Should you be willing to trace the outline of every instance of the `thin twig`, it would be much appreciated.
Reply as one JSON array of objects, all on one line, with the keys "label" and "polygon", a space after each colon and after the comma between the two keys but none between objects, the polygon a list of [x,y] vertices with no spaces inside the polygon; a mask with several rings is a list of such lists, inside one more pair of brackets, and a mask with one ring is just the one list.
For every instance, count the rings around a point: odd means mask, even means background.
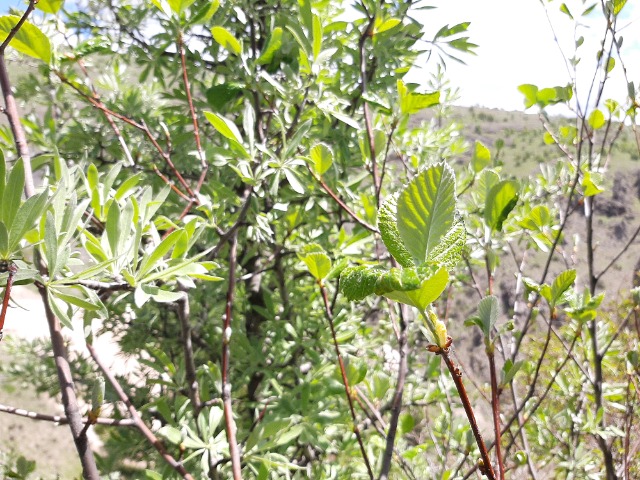
[{"label": "thin twig", "polygon": [[231,323],[236,281],[236,276],[235,272],[237,263],[237,230],[233,232],[230,242],[229,263],[228,269],[229,271],[229,278],[223,327],[222,357],[221,361],[222,365],[221,371],[223,408],[225,417],[225,424],[234,480],[242,480],[240,452],[236,436],[237,430],[232,408],[231,397],[231,384],[229,380],[230,350],[229,346],[231,335]]},{"label": "thin twig", "polygon": [[334,324],[334,319],[328,297],[326,288],[321,281],[317,281],[324,302],[325,312],[330,328],[333,342],[340,370],[351,415],[353,422],[353,431],[357,439],[366,468],[370,479],[374,480],[374,475],[357,422],[357,419],[353,403],[353,397],[358,394],[350,388],[343,359],[340,351]]},{"label": "thin twig", "polygon": [[135,406],[132,403],[129,397],[106,365],[102,362],[93,346],[87,342],[86,346],[90,354],[100,369],[108,380],[121,401],[125,404],[135,425],[147,440],[147,441],[153,445],[167,463],[169,465],[186,480],[194,480],[190,473],[186,470],[183,464],[175,459],[166,449],[164,445],[154,434],[144,422]]},{"label": "thin twig", "polygon": [[321,177],[317,175],[310,169],[309,170],[312,175],[316,180],[322,187],[334,200],[355,222],[371,232],[378,233],[378,229],[365,221],[361,219],[352,211],[324,181]]},{"label": "thin twig", "polygon": [[481,465],[478,466],[482,474],[491,480],[496,479],[491,463],[486,446],[479,430],[471,404],[462,380],[462,373],[454,364],[450,357],[450,350],[447,348],[436,352],[441,355],[450,373],[455,384],[466,414],[482,458]]},{"label": "thin twig", "polygon": [[[402,304],[399,304],[399,310],[398,352],[400,356],[399,360],[397,381],[391,405],[391,416],[388,431],[386,437],[386,444],[381,466],[380,471],[379,480],[387,480],[390,471],[400,413],[402,409],[402,402],[407,370],[407,323],[405,319]],[[392,312],[392,305],[390,304],[390,312]]]},{"label": "thin twig", "polygon": [[[50,415],[5,405],[0,404],[0,412],[28,418],[35,420],[52,422],[59,425],[65,425],[69,424],[69,420],[66,416],[54,415]],[[136,426],[134,421],[131,419],[115,419],[99,417],[95,421],[96,424],[107,426],[121,426],[132,427]]]}]

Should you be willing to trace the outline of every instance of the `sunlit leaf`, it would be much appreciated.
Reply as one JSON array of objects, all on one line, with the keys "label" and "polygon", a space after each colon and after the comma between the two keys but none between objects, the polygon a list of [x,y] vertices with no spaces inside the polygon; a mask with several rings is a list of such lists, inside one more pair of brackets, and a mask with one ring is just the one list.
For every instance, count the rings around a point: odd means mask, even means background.
[{"label": "sunlit leaf", "polygon": [[[27,21],[25,21],[9,43],[9,46],[14,48],[21,53],[43,61],[48,64],[51,58],[51,47],[49,39],[39,28]],[[20,20],[20,17],[14,15],[0,16],[0,43],[6,39],[10,32],[17,24]]]},{"label": "sunlit leaf", "polygon": [[397,203],[397,222],[399,234],[406,248],[411,253],[417,265],[423,263],[431,251],[451,227],[454,219],[455,205],[455,177],[452,168],[443,163],[438,163],[424,170],[415,177],[400,193]]}]

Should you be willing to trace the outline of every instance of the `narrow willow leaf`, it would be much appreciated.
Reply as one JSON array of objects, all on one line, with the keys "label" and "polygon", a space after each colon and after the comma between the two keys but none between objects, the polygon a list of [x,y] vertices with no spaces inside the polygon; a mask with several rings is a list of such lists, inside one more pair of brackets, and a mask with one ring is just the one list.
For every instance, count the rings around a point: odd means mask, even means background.
[{"label": "narrow willow leaf", "polygon": [[4,222],[0,221],[0,258],[6,259],[9,255],[9,234]]},{"label": "narrow willow leaf", "polygon": [[466,245],[466,231],[463,220],[458,220],[452,227],[430,253],[427,259],[428,263],[440,265],[451,271],[460,261]]},{"label": "narrow willow leaf", "polygon": [[518,185],[516,181],[512,180],[504,180],[493,186],[489,192],[486,201],[484,216],[487,226],[496,231],[501,231],[503,223],[516,205],[518,200]]},{"label": "narrow willow leaf", "polygon": [[[25,21],[9,43],[9,47],[13,47],[19,52],[34,58],[39,59],[49,64],[51,57],[51,47],[49,39],[39,28],[27,21]],[[17,25],[21,18],[14,15],[0,16],[0,43],[5,40],[13,28]]]},{"label": "narrow willow leaf", "polygon": [[2,219],[10,230],[16,214],[21,204],[23,190],[24,188],[25,175],[24,166],[22,159],[18,159],[13,166],[9,174],[8,180],[6,185],[2,199]]},{"label": "narrow willow leaf", "polygon": [[54,278],[58,271],[58,242],[57,244],[58,234],[56,230],[55,222],[51,212],[47,212],[45,223],[44,241],[45,255],[50,278]]},{"label": "narrow willow leaf", "polygon": [[313,15],[312,31],[313,35],[313,58],[317,61],[319,55],[322,49],[323,31],[321,21],[318,15]]},{"label": "narrow willow leaf", "polygon": [[219,26],[213,26],[211,30],[212,35],[215,41],[231,53],[239,56],[242,52],[242,44],[233,35],[230,31],[223,27]]},{"label": "narrow willow leaf", "polygon": [[119,238],[125,233],[121,231],[120,215],[121,216],[120,208],[117,202],[113,202],[110,207],[107,215],[107,219],[105,227],[109,246],[113,255],[118,256],[121,252],[118,251]]},{"label": "narrow willow leaf", "polygon": [[405,247],[411,254],[417,264],[421,264],[427,259],[430,252],[440,241],[453,224],[456,203],[455,196],[455,176],[452,169],[444,163],[438,163],[424,170],[415,177],[401,192],[397,202],[397,224],[399,233]]},{"label": "narrow willow leaf", "polygon": [[415,266],[412,256],[406,248],[400,236],[397,225],[396,210],[397,212],[397,195],[392,195],[387,198],[378,211],[378,228],[380,232],[382,240],[390,253],[401,266],[406,267],[411,267]]},{"label": "narrow willow leaf", "polygon": [[149,254],[142,259],[139,270],[136,276],[139,279],[143,278],[149,271],[153,269],[160,260],[168,253],[178,240],[182,234],[182,230],[176,230],[170,234]]},{"label": "narrow willow leaf", "polygon": [[[0,198],[1,200],[4,196],[5,187],[6,183],[6,164],[5,157],[4,153],[0,147]],[[4,218],[2,211],[2,205],[0,205],[0,221]]]},{"label": "narrow willow leaf", "polygon": [[57,290],[53,291],[55,296],[66,303],[74,305],[85,310],[95,311],[100,309],[100,305],[97,305],[85,299],[72,295]]},{"label": "narrow willow leaf", "polygon": [[267,44],[262,53],[256,62],[261,65],[265,64],[269,64],[273,59],[275,53],[281,48],[282,42],[282,35],[283,31],[281,27],[276,27],[271,33]]},{"label": "narrow willow leaf", "polygon": [[[50,289],[47,289],[47,296],[49,304],[52,310],[55,315],[60,321],[62,325],[70,329],[73,329],[73,327],[70,316],[64,311],[63,306],[58,303],[62,301],[57,300]],[[66,303],[62,305],[66,307]]]},{"label": "narrow willow leaf", "polygon": [[207,119],[218,132],[228,139],[232,140],[242,145],[242,137],[240,132],[235,124],[231,121],[213,112],[205,111],[204,114]]},{"label": "narrow willow leaf", "polygon": [[9,233],[9,251],[13,251],[17,246],[27,232],[33,228],[36,221],[42,214],[47,207],[48,195],[48,191],[44,191],[29,198],[21,205],[16,214],[13,223],[10,228]]}]

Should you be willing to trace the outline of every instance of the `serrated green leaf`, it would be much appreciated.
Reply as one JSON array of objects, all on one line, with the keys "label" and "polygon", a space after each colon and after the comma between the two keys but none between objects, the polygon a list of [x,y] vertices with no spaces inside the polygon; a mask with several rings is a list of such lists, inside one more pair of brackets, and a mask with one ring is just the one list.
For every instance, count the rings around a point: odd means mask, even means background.
[{"label": "serrated green leaf", "polygon": [[525,110],[531,107],[537,103],[537,97],[538,87],[534,85],[528,84],[523,84],[518,87],[518,89],[525,97],[524,104],[525,102]]},{"label": "serrated green leaf", "polygon": [[213,26],[211,30],[212,35],[215,41],[231,53],[239,56],[242,52],[242,44],[233,35],[230,31],[223,27],[219,26]]},{"label": "serrated green leaf", "polygon": [[402,289],[417,289],[420,285],[420,280],[416,273],[415,269],[392,269],[389,271],[380,266],[359,266],[345,268],[340,277],[340,288],[343,294],[350,300],[361,300],[374,293],[379,295],[393,290]]},{"label": "serrated green leaf", "polygon": [[[582,182],[582,186],[584,190],[584,197],[594,196],[604,192],[604,189],[599,186],[594,180],[591,172],[587,170],[584,173]],[[595,175],[596,177],[599,175]]]},{"label": "serrated green leaf", "polygon": [[516,181],[512,180],[504,180],[493,186],[489,192],[486,201],[484,216],[487,226],[496,231],[501,231],[503,223],[516,205],[518,200],[518,185]]},{"label": "serrated green leaf", "polygon": [[416,264],[422,264],[426,259],[432,250],[451,227],[453,223],[456,203],[455,196],[455,176],[452,169],[444,163],[438,163],[424,170],[415,177],[401,192],[397,202],[397,221],[398,231],[404,245],[414,258]]},{"label": "serrated green leaf", "polygon": [[[51,57],[51,47],[49,39],[40,29],[28,21],[25,21],[9,43],[9,47],[13,47],[19,52],[34,58],[39,59],[49,64]],[[5,40],[13,28],[17,25],[21,18],[14,15],[7,15],[0,17],[0,43]]]},{"label": "serrated green leaf", "polygon": [[382,240],[390,253],[401,266],[405,267],[411,267],[415,266],[412,256],[406,248],[400,236],[397,225],[397,195],[390,195],[381,206],[378,212],[378,227]]},{"label": "serrated green leaf", "polygon": [[428,263],[444,266],[447,270],[451,270],[461,261],[466,243],[466,231],[463,220],[458,220],[452,227],[430,253],[427,260]]}]

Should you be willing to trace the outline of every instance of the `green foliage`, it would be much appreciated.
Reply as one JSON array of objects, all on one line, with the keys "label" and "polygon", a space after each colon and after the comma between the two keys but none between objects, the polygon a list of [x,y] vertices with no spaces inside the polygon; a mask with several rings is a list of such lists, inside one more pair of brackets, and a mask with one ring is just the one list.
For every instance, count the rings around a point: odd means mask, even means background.
[{"label": "green foliage", "polygon": [[[40,0],[39,29],[29,22],[11,44],[20,80],[16,86],[36,178],[36,195],[22,199],[29,164],[17,158],[9,128],[0,125],[0,259],[16,264],[15,283],[37,283],[65,330],[83,319],[82,333],[89,344],[108,332],[131,369],[117,380],[175,461],[197,478],[232,478],[230,429],[236,429],[242,478],[370,478],[353,427],[357,428],[376,478],[386,458],[392,459],[388,478],[447,478],[470,475],[478,457],[474,437],[454,395],[454,384],[429,343],[449,349],[449,335],[464,366],[463,378],[489,385],[486,353],[500,353],[495,394],[518,402],[501,401],[498,424],[527,451],[505,448],[511,475],[527,475],[529,466],[560,478],[583,478],[606,469],[598,439],[604,438],[616,463],[621,462],[624,437],[638,432],[625,415],[636,408],[637,338],[631,326],[636,313],[635,293],[620,292],[619,305],[603,305],[603,286],[621,273],[603,238],[610,219],[598,220],[612,192],[610,167],[617,162],[616,138],[635,148],[634,136],[625,132],[636,112],[635,86],[628,81],[627,98],[603,99],[600,105],[581,105],[576,84],[552,88],[521,85],[526,107],[538,106],[544,129],[496,112],[472,114],[508,129],[467,145],[453,110],[445,63],[476,50],[468,35],[470,22],[435,26],[417,17],[419,7],[411,3],[261,2],[190,0],[154,0],[152,5],[87,2],[79,12],[61,8],[62,2]],[[121,478],[177,478],[181,475],[134,429],[95,426],[104,445],[98,464],[101,474]],[[595,57],[603,83],[621,70],[621,40],[614,20],[626,2],[606,2],[604,10],[572,3],[544,3],[577,29],[586,15],[597,16],[608,33]],[[4,340],[16,360],[0,364],[2,377],[57,395],[56,368],[48,347]],[[120,417],[123,411],[110,387],[92,389],[98,368],[85,353],[72,351],[71,363],[77,394],[94,415]],[[421,57],[432,74],[422,86],[408,83],[405,75]],[[31,474],[31,464],[16,457],[2,462],[2,476]],[[554,119],[545,109],[558,104],[570,107],[578,118]],[[576,66],[587,43],[577,38],[567,65]],[[43,70],[29,69],[20,53],[45,61]],[[523,146],[528,143],[544,150],[527,160]],[[393,451],[386,449],[393,424],[398,425]],[[486,348],[476,348],[474,328],[480,328]],[[474,407],[485,400],[468,389]],[[16,20],[7,15],[4,35]],[[59,42],[80,35],[77,45]]]}]

